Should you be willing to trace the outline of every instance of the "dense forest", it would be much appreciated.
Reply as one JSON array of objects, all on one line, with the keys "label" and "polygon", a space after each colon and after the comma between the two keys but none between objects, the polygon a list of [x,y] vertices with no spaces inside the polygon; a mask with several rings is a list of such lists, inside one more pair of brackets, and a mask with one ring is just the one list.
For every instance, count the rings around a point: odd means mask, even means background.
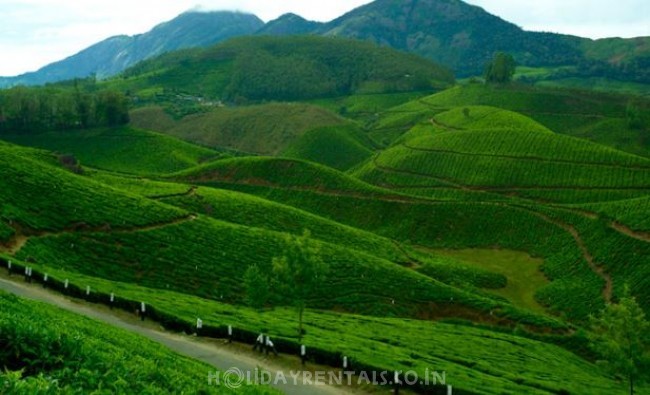
[{"label": "dense forest", "polygon": [[110,90],[98,90],[94,78],[70,82],[42,87],[18,87],[0,91],[0,132],[8,131],[17,132],[37,132],[106,126],[115,126],[129,123],[129,100],[124,94]]}]

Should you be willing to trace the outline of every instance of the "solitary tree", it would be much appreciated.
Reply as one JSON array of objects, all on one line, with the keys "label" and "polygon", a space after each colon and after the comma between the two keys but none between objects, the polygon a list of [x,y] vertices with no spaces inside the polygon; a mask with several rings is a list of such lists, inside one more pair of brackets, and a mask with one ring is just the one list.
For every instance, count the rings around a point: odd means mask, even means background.
[{"label": "solitary tree", "polygon": [[516,67],[516,63],[513,57],[509,54],[502,52],[497,52],[491,61],[486,66],[484,74],[485,80],[489,83],[507,83],[511,81],[514,75]]},{"label": "solitary tree", "polygon": [[291,300],[298,311],[299,316],[298,339],[302,341],[303,331],[303,317],[307,300],[321,287],[328,272],[328,266],[320,259],[319,247],[310,237],[310,232],[306,230],[302,236],[287,235],[285,241],[286,245],[284,255],[273,259],[273,275],[279,291]]},{"label": "solitary tree", "polygon": [[634,383],[648,362],[650,341],[650,324],[646,319],[643,311],[634,298],[629,296],[628,290],[618,304],[608,304],[597,317],[592,317],[592,331],[590,338],[594,350],[604,358],[607,366],[616,374],[624,375],[629,383],[630,395],[634,394]]},{"label": "solitary tree", "polygon": [[253,265],[249,266],[244,275],[244,283],[246,290],[246,301],[249,306],[259,310],[264,307],[268,301],[270,292],[269,287],[269,277],[261,270],[257,264]]}]

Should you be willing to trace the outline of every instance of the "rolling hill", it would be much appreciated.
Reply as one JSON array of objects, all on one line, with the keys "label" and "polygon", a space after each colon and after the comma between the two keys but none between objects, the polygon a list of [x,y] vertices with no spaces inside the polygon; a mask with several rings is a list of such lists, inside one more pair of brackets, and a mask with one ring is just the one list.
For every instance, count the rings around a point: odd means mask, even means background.
[{"label": "rolling hill", "polygon": [[84,165],[90,167],[124,173],[153,175],[170,173],[194,167],[204,162],[224,156],[225,154],[206,148],[194,145],[165,135],[129,127],[96,129],[86,130],[72,130],[61,132],[50,132],[34,134],[14,134],[1,136],[7,141],[57,152],[64,155],[71,154]]},{"label": "rolling hill", "polygon": [[[520,85],[494,86],[479,84],[457,85],[456,87],[385,111],[375,128],[382,130],[395,131],[399,134],[394,139],[420,122],[425,122],[437,113],[459,107],[478,105],[485,105],[513,111],[531,118],[554,132],[590,140],[594,142],[638,155],[650,157],[650,141],[647,137],[650,129],[650,102],[637,97],[608,93],[601,93],[552,88],[543,88]],[[631,105],[636,107],[639,114],[639,121],[637,125],[632,124],[628,109]]]},{"label": "rolling hill", "polygon": [[173,118],[160,107],[143,107],[131,111],[132,125],[146,129],[153,130],[208,147],[231,149],[237,151],[263,155],[276,155],[298,142],[305,133],[312,129],[326,127],[344,126],[348,122],[338,115],[316,106],[300,103],[271,103],[249,106],[216,108],[177,119]]}]

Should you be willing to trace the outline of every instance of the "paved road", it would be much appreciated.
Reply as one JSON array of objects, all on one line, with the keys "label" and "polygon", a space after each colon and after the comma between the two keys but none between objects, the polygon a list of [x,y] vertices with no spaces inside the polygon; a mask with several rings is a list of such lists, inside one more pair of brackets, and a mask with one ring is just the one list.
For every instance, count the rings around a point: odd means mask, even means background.
[{"label": "paved road", "polygon": [[86,316],[146,337],[163,345],[178,353],[201,361],[213,366],[223,372],[232,368],[237,368],[244,372],[254,372],[256,368],[276,374],[280,372],[287,378],[288,383],[279,382],[272,386],[284,393],[290,395],[305,395],[309,394],[322,395],[345,394],[349,392],[339,387],[320,385],[309,385],[308,377],[299,376],[297,380],[298,385],[294,385],[290,370],[274,365],[268,361],[261,360],[237,352],[213,342],[209,342],[163,331],[141,323],[136,320],[130,320],[108,311],[103,311],[88,304],[77,303],[59,294],[47,291],[38,285],[31,285],[0,278],[0,289],[22,297],[47,303],[81,315]]}]

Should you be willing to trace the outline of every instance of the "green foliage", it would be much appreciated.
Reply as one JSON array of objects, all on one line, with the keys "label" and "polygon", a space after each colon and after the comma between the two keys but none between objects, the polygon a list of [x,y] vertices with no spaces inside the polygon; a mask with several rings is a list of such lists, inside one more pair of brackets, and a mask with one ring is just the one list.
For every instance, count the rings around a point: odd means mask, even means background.
[{"label": "green foliage", "polygon": [[[567,336],[548,335],[536,335],[524,332],[514,333],[464,321],[454,322],[384,318],[311,310],[305,310],[305,333],[303,341],[309,350],[319,349],[336,356],[347,355],[355,366],[374,366],[389,370],[415,370],[421,375],[435,367],[436,371],[447,371],[447,381],[454,386],[454,390],[473,392],[478,388],[498,392],[509,391],[515,393],[581,392],[587,385],[594,393],[615,394],[618,384],[607,376],[600,367],[553,343],[557,343],[578,351],[585,339],[582,332]],[[70,278],[73,284],[89,284],[106,298],[111,291],[120,297],[138,301],[145,300],[158,312],[166,317],[164,322],[192,326],[200,316],[206,325],[223,328],[231,324],[235,332],[246,331],[253,334],[265,328],[274,339],[281,339],[296,344],[295,330],[298,318],[291,309],[283,308],[260,311],[239,306],[230,305],[164,290],[153,290],[128,284],[105,281],[73,273],[59,272],[47,268],[49,272],[61,278]],[[448,357],[450,347],[454,350],[453,358]]]},{"label": "green foliage", "polygon": [[313,238],[386,259],[398,263],[406,262],[408,258],[393,241],[370,232],[365,232],[286,205],[255,197],[251,195],[219,189],[200,187],[190,194],[162,199],[164,202],[197,213],[203,214],[219,220],[250,227],[301,235],[304,229],[310,229]]},{"label": "green foliage", "polygon": [[263,308],[266,304],[269,298],[270,293],[269,284],[269,277],[256,263],[247,268],[245,274],[244,272],[243,280],[246,292],[246,301],[248,306],[257,309]]},{"label": "green foliage", "polygon": [[643,311],[634,298],[626,295],[617,304],[608,304],[604,310],[596,317],[592,317],[592,333],[590,337],[594,349],[606,360],[609,367],[612,371],[625,377],[629,381],[630,395],[634,395],[634,382],[641,376],[647,376],[646,366],[650,366],[650,324],[646,319]]},{"label": "green foliage", "polygon": [[497,52],[492,59],[486,66],[484,76],[488,83],[499,83],[501,84],[510,82],[514,75],[516,68],[516,63],[512,55],[502,52]]},{"label": "green foliage", "polygon": [[[29,301],[0,292],[0,343],[4,344],[0,352],[0,381],[3,387],[3,393],[12,394],[55,393],[136,393],[163,394],[172,389],[178,393],[208,392],[212,390],[207,383],[205,375],[211,368],[193,360],[176,354],[152,341],[114,327],[40,303]],[[253,388],[245,388],[245,393],[258,393],[263,391]],[[219,392],[232,392],[224,387]]]},{"label": "green foliage", "polygon": [[51,86],[35,88],[18,87],[0,91],[0,132],[14,132],[25,133],[105,126],[116,126],[128,123],[129,119],[128,111],[129,101],[123,94],[112,90],[107,90],[99,92],[81,90],[79,85],[75,84],[74,88],[62,86]]},{"label": "green foliage", "polygon": [[650,218],[647,213],[650,212],[650,196],[646,196],[638,198],[580,205],[579,207],[597,213],[606,218],[625,225],[634,230],[645,232],[650,231]]},{"label": "green foliage", "polygon": [[273,258],[273,278],[280,291],[289,297],[286,298],[292,301],[299,313],[298,330],[298,341],[302,341],[303,331],[303,317],[306,304],[312,295],[324,289],[325,281],[329,268],[322,260],[319,251],[319,245],[314,243],[310,239],[310,232],[306,229],[301,237],[287,236],[285,249],[282,256]]}]

